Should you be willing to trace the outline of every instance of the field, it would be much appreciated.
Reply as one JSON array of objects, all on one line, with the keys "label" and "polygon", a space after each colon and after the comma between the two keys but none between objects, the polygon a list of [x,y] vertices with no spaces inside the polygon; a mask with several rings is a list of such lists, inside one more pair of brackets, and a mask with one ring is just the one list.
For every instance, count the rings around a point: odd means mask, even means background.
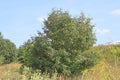
[{"label": "field", "polygon": [[[71,76],[67,76],[61,75],[56,72],[52,75],[52,77],[48,76],[51,75],[47,73],[41,74],[39,70],[34,71],[33,69],[26,67],[23,68],[23,71],[21,75],[20,71],[21,72],[20,66],[21,67],[22,64],[21,64],[17,62],[18,63],[13,63],[13,62],[8,64],[4,64],[0,65],[0,80],[120,80],[120,75],[119,77],[120,73],[120,44],[116,45],[105,45],[97,46],[92,48],[88,51],[86,52],[89,53],[92,51],[93,51],[99,56],[99,60],[98,60],[96,65],[95,65],[90,68],[88,68],[82,71],[81,74]],[[89,55],[91,54],[86,54]],[[90,56],[90,58],[89,61],[91,58]]]},{"label": "field", "polygon": [[[98,64],[93,67],[94,68],[84,70],[82,75],[79,75],[72,78],[66,78],[66,80],[120,80],[120,75],[119,77],[120,73],[120,66],[115,63],[114,65],[109,64],[106,60],[105,62],[105,58],[104,60],[101,60]],[[26,73],[22,75],[19,73],[19,69],[21,65],[22,64],[16,63],[10,63],[12,64],[1,65],[0,68],[0,80],[28,80],[28,74],[29,74],[27,71]],[[35,73],[31,75],[31,79],[30,80],[60,80],[65,80],[65,77],[64,79],[61,77],[58,78],[55,74],[51,79],[47,76],[49,75],[42,75],[39,73]],[[25,74],[27,73],[27,75]]]},{"label": "field", "polygon": [[16,80],[18,78],[19,79],[23,76],[19,74],[18,71],[21,65],[21,64],[16,63],[12,63],[10,64],[5,64],[0,66],[0,80],[5,80],[12,79],[10,80],[15,79]]}]

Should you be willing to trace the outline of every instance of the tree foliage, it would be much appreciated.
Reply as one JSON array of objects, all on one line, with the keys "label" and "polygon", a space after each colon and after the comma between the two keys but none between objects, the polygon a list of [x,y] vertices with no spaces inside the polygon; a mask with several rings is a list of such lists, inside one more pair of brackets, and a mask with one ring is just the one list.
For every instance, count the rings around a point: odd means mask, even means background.
[{"label": "tree foliage", "polygon": [[56,49],[62,48],[68,51],[73,50],[81,50],[83,51],[90,48],[94,44],[96,40],[95,35],[93,32],[93,29],[94,25],[91,25],[91,19],[84,16],[83,12],[79,17],[74,17],[74,18],[70,16],[70,15],[66,10],[65,12],[61,10],[53,10],[52,13],[50,13],[46,21],[44,22],[45,26],[44,30],[47,36],[51,41],[52,39],[52,47]]},{"label": "tree foliage", "polygon": [[[96,55],[93,54],[95,53],[90,52],[90,55],[92,56],[88,56],[89,54],[89,52],[85,52],[83,51],[87,50],[92,47],[96,40],[95,33],[94,35],[93,29],[94,25],[91,25],[91,19],[86,17],[85,16],[82,12],[79,17],[74,17],[70,16],[69,12],[60,10],[53,10],[48,16],[47,20],[44,21],[44,31],[43,33],[39,32],[38,35],[38,36],[33,37],[31,40],[32,43],[28,44],[26,44],[19,49],[24,49],[24,51],[26,51],[21,53],[30,54],[31,57],[27,58],[29,60],[23,60],[25,64],[26,65],[33,68],[34,69],[39,69],[43,72],[45,72],[52,73],[56,71],[61,74],[69,75],[72,74],[76,74],[80,72],[86,68],[88,68],[93,65],[94,65],[94,61],[93,59],[89,59]],[[86,53],[84,56],[83,52]],[[86,64],[89,62],[91,64]],[[30,41],[26,42],[29,43],[29,42]]]},{"label": "tree foliage", "polygon": [[0,32],[0,59],[2,59],[2,62],[0,63],[9,63],[15,60],[16,58],[16,54],[17,56],[16,52],[16,48],[15,44],[10,41],[11,40],[6,39],[5,40]]}]

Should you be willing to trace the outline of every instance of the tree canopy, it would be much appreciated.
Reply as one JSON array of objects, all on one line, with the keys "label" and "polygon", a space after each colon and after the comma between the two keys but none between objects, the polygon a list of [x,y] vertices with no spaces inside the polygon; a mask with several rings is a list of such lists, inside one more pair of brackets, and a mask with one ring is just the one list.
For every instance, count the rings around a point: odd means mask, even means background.
[{"label": "tree canopy", "polygon": [[91,19],[86,17],[85,16],[82,12],[79,17],[74,17],[70,16],[70,15],[67,11],[57,10],[53,10],[49,15],[47,19],[48,20],[45,20],[44,24],[45,26],[44,31],[47,37],[52,41],[51,43],[53,48],[58,49],[62,48],[66,50],[66,51],[75,50],[79,50],[83,51],[90,48],[95,43],[96,39],[95,35],[93,31],[93,29],[94,25],[91,25]]},{"label": "tree canopy", "polygon": [[1,33],[0,34],[0,59],[1,61],[2,59],[1,64],[4,63],[9,63],[15,60],[16,58],[16,54],[17,56],[16,51],[16,47],[14,43],[7,39],[4,39]]},{"label": "tree canopy", "polygon": [[[49,13],[48,17],[44,22],[44,29],[43,27],[44,33],[38,32],[38,35],[34,37],[26,43],[30,43],[29,44],[25,44],[19,49],[22,49],[26,52],[22,52],[25,54],[24,57],[29,56],[26,61],[24,58],[23,61],[24,65],[26,65],[35,69],[40,69],[42,73],[47,72],[52,73],[56,71],[61,74],[61,73],[66,75],[75,74],[76,74],[80,72],[86,68],[90,67],[90,66],[94,65],[95,61],[94,63],[95,58],[92,57],[95,56],[94,52],[84,52],[92,47],[96,40],[95,33],[94,35],[93,29],[94,25],[91,24],[91,19],[86,17],[85,16],[82,12],[79,17],[72,17],[69,13],[68,11],[58,10],[54,10],[50,13]],[[87,56],[87,54],[90,54],[90,56]],[[91,64],[86,64],[89,62]],[[93,58],[94,60],[91,59]],[[84,53],[86,54],[83,54]]]}]

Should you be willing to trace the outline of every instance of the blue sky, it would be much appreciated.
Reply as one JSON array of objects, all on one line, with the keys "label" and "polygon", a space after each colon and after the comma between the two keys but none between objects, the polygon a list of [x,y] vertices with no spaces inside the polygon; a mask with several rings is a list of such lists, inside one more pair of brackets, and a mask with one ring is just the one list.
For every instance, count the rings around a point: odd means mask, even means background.
[{"label": "blue sky", "polygon": [[4,37],[5,38],[9,39],[16,44],[17,48],[18,47],[21,45],[31,37],[37,34],[37,31],[41,31],[43,26],[42,19],[47,17],[48,13],[51,12],[52,8],[61,8],[61,9],[69,11],[72,16],[79,16],[81,12],[81,11],[85,13],[85,15],[93,19],[92,21],[94,25],[95,23],[96,28],[95,28],[97,39],[97,44],[103,44],[107,42],[113,42],[120,41],[120,35],[119,37],[120,31],[119,32],[120,28],[120,0],[80,0],[0,0],[0,33],[1,31]]}]

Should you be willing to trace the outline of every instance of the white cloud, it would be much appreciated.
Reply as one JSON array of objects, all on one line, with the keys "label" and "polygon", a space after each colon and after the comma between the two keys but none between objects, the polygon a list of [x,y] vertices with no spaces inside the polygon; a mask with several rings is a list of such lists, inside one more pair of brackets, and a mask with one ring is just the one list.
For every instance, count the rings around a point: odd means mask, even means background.
[{"label": "white cloud", "polygon": [[45,22],[43,21],[47,20],[47,17],[41,16],[43,17],[39,17],[36,19],[40,22]]},{"label": "white cloud", "polygon": [[103,35],[110,32],[110,30],[108,29],[103,29],[95,28],[95,32],[99,34],[102,34]]},{"label": "white cloud", "polygon": [[120,15],[120,9],[116,9],[112,11],[112,14],[116,15]]},{"label": "white cloud", "polygon": [[120,42],[120,40],[118,40],[113,43],[115,44],[119,44]]}]

